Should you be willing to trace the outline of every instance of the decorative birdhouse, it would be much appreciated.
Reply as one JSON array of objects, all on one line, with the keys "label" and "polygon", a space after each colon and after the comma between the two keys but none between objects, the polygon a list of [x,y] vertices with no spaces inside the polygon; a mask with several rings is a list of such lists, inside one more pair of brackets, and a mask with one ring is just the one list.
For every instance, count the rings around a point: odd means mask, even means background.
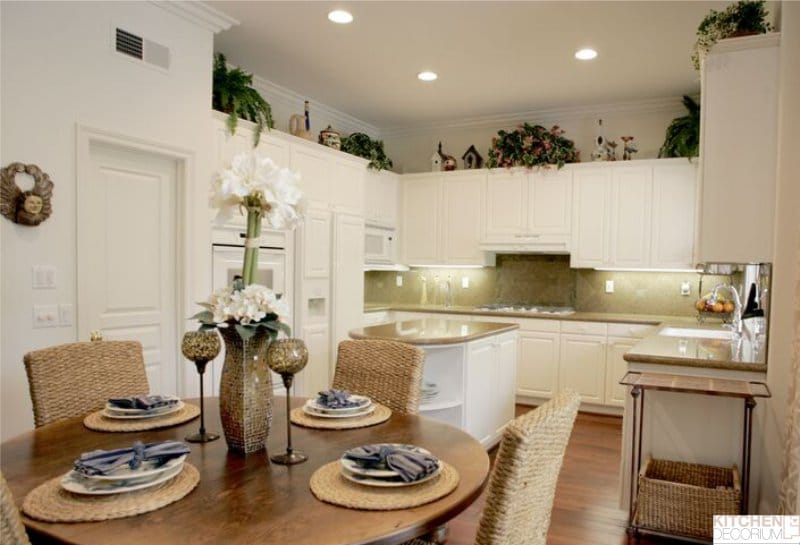
[{"label": "decorative birdhouse", "polygon": [[438,172],[442,170],[443,160],[444,162],[444,157],[441,152],[441,141],[439,144],[438,150],[434,152],[431,158],[431,170],[434,172]]},{"label": "decorative birdhouse", "polygon": [[474,145],[471,145],[462,156],[463,163],[465,169],[478,169],[482,167],[483,163],[483,159],[476,149]]}]

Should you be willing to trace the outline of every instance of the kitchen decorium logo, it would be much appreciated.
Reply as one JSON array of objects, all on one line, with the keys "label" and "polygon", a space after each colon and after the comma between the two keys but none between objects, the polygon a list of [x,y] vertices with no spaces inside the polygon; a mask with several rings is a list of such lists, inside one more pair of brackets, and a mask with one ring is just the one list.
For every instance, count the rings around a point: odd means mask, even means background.
[{"label": "kitchen decorium logo", "polygon": [[714,545],[800,545],[800,516],[754,515],[714,515],[713,540]]}]

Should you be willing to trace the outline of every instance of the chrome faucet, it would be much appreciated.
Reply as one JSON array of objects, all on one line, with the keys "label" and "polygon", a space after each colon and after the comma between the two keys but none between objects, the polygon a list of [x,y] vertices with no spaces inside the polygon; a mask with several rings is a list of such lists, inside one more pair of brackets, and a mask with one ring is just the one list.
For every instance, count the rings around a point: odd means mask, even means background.
[{"label": "chrome faucet", "polygon": [[453,302],[452,289],[452,278],[449,274],[447,278],[442,284],[444,288],[444,307],[447,308],[451,307]]},{"label": "chrome faucet", "polygon": [[729,284],[719,284],[714,289],[712,293],[712,299],[716,300],[719,290],[726,289],[732,297],[734,301],[734,307],[732,325],[731,323],[732,332],[735,338],[741,338],[743,329],[742,326],[742,305],[740,296],[735,287]]}]

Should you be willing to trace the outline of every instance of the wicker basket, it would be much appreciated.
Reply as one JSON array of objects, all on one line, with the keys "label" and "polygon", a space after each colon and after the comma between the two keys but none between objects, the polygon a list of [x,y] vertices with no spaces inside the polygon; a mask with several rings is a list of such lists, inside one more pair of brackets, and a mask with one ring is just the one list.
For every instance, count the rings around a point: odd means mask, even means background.
[{"label": "wicker basket", "polygon": [[634,523],[634,527],[695,538],[711,540],[713,533],[713,515],[739,513],[741,502],[741,484],[737,467],[727,468],[649,458],[639,474],[639,484]]}]

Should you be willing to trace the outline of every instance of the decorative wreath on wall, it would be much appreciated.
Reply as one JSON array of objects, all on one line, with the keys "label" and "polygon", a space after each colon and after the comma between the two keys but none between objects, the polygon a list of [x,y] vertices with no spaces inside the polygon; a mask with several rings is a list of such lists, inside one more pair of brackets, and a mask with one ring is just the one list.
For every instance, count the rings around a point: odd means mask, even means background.
[{"label": "decorative wreath on wall", "polygon": [[[12,221],[22,225],[35,226],[46,220],[52,213],[51,199],[54,185],[48,174],[42,171],[37,165],[14,162],[0,170],[0,214]],[[26,173],[34,178],[33,189],[24,191],[17,185],[15,177],[20,173]]]}]

